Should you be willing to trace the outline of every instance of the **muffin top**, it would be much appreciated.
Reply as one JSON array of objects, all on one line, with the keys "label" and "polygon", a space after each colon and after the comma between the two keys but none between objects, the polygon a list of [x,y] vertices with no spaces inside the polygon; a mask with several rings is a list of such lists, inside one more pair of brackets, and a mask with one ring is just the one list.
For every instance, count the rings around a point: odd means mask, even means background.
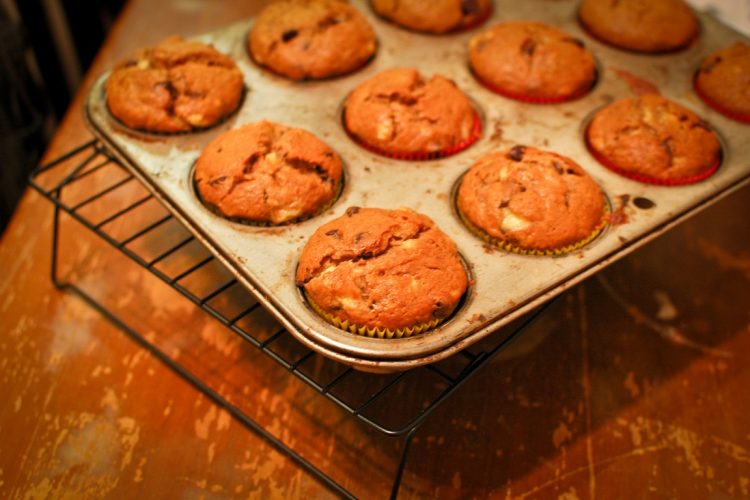
[{"label": "muffin top", "polygon": [[106,83],[106,97],[108,108],[113,115],[127,126],[139,130],[168,133],[189,131],[210,126],[217,123],[235,110],[241,101],[243,89],[243,77],[233,60],[210,46],[196,42],[185,41],[179,37],[170,37],[154,47],[136,50],[129,59],[119,63],[113,70]]},{"label": "muffin top", "polygon": [[333,150],[309,132],[266,121],[261,121],[230,130],[213,140],[201,154],[195,166],[194,179],[196,188],[203,202],[225,217],[236,218],[249,222],[279,224],[296,220],[315,214],[332,202],[339,192],[342,174],[341,160]]},{"label": "muffin top", "polygon": [[255,62],[277,73],[295,80],[316,79],[339,75],[356,70],[368,61],[376,51],[377,44],[373,29],[358,10],[341,0],[284,0],[268,5],[258,16],[248,38],[249,49]]},{"label": "muffin top", "polygon": [[682,0],[582,0],[579,13],[580,20],[590,33],[601,40],[617,47],[634,51],[651,53],[669,51],[685,47],[698,35],[698,25],[695,15],[689,6]]},{"label": "muffin top", "polygon": [[750,45],[743,42],[737,42],[732,45],[714,52],[703,61],[696,76],[696,87],[700,95],[711,105],[721,112],[741,121],[750,122]]},{"label": "muffin top", "polygon": [[471,68],[481,81],[501,94],[518,99],[543,102],[548,101],[560,101],[577,97],[585,93],[591,88],[596,76],[594,59],[582,42],[559,29],[539,22],[523,21],[514,21],[497,24],[473,37],[469,44],[469,56]]},{"label": "muffin top", "polygon": [[463,178],[459,187],[457,203],[461,214],[470,224],[510,250],[561,250],[568,246],[586,241],[601,229],[605,205],[603,193],[597,184],[578,164],[563,156],[557,154],[519,145],[505,151],[486,154],[473,165]]},{"label": "muffin top", "polygon": [[614,169],[625,175],[635,176],[646,182],[652,180],[688,180],[706,173],[710,174],[718,164],[720,156],[720,144],[715,134],[708,125],[693,112],[657,94],[647,94],[634,98],[625,98],[617,101],[596,112],[587,130],[588,145],[597,158],[606,166]]},{"label": "muffin top", "polygon": [[380,15],[404,27],[419,31],[434,33],[441,33],[468,28],[483,21],[491,12],[491,0],[371,0],[372,7]]},{"label": "muffin top", "polygon": [[431,153],[448,150],[466,143],[477,136],[477,114],[471,102],[456,86],[452,81],[440,75],[425,79],[416,69],[399,68],[383,71],[357,87],[346,99],[344,114],[345,127],[355,139],[383,154]]},{"label": "muffin top", "polygon": [[307,295],[324,313],[359,326],[395,331],[444,319],[449,316],[468,287],[467,276],[454,243],[427,217],[407,209],[390,210],[375,208],[349,207],[344,215],[320,227],[312,236],[302,251],[296,275],[297,284],[303,287]]}]

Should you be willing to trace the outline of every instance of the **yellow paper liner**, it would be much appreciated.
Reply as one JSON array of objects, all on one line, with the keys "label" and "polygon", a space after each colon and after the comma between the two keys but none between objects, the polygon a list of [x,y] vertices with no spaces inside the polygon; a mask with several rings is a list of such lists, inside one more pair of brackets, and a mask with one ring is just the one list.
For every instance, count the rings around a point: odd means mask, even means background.
[{"label": "yellow paper liner", "polygon": [[502,250],[512,253],[523,255],[546,256],[561,256],[577,250],[583,247],[596,238],[607,225],[606,215],[610,212],[608,204],[605,202],[601,220],[591,233],[585,238],[574,243],[558,248],[552,249],[545,249],[527,248],[515,245],[507,241],[501,240],[490,235],[470,222],[463,212],[456,206],[457,211],[461,220],[467,228],[474,234],[490,244]]},{"label": "yellow paper liner", "polygon": [[[404,338],[426,332],[434,328],[445,319],[434,319],[426,323],[416,325],[409,327],[392,330],[387,328],[374,328],[357,325],[345,320],[336,317],[332,314],[325,311],[310,298],[306,291],[303,290],[305,299],[315,312],[329,323],[338,328],[357,335],[373,338],[387,339]],[[453,311],[445,317],[450,317]]]}]

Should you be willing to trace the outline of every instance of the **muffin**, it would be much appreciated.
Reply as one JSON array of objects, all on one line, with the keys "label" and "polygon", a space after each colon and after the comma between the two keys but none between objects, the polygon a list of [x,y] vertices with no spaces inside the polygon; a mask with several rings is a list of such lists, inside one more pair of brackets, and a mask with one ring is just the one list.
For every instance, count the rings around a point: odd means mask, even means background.
[{"label": "muffin", "polygon": [[248,38],[249,51],[256,62],[276,73],[295,80],[324,78],[349,73],[361,67],[375,54],[377,44],[373,29],[358,10],[341,0],[282,0],[266,7],[258,16]]},{"label": "muffin", "polygon": [[471,68],[480,81],[492,90],[504,96],[528,102],[541,103],[553,103],[574,99],[583,95],[591,89],[596,77],[594,58],[581,41],[559,29],[542,23],[529,21],[513,21],[497,24],[473,37],[469,44],[469,59]]},{"label": "muffin", "polygon": [[715,52],[704,59],[695,77],[695,88],[699,96],[712,107],[723,114],[739,121],[750,123],[750,45],[743,42],[736,42],[735,44]]},{"label": "muffin", "polygon": [[687,47],[698,35],[698,23],[695,15],[689,6],[682,0],[582,0],[579,12],[579,18],[584,27],[595,37],[613,46],[637,52],[654,53],[678,50]]},{"label": "muffin", "polygon": [[243,78],[233,59],[202,43],[186,41],[178,37],[170,37],[154,47],[136,50],[131,57],[115,66],[106,83],[106,103],[111,114],[127,126],[137,130],[166,133],[186,132],[211,126],[219,122],[235,111],[240,104],[243,92]]},{"label": "muffin", "polygon": [[322,226],[315,232],[302,250],[296,274],[296,282],[303,290],[310,304],[324,319],[338,327],[356,334],[385,338],[404,337],[429,330],[451,315],[468,287],[467,275],[454,243],[427,217],[407,209],[390,210],[375,208],[349,207],[344,215]]},{"label": "muffin", "polygon": [[605,166],[626,177],[648,183],[671,185],[692,183],[706,178],[715,172],[720,162],[721,148],[716,135],[705,121],[689,110],[657,94],[647,94],[634,98],[625,98],[612,103],[596,113],[587,128],[586,137],[590,151]]},{"label": "muffin", "polygon": [[492,7],[491,0],[372,0],[371,4],[374,10],[381,16],[403,27],[417,31],[433,33],[442,33],[470,28],[482,22],[490,15]]},{"label": "muffin", "polygon": [[418,160],[436,158],[453,154],[466,148],[478,139],[481,132],[481,122],[471,102],[450,80],[438,74],[427,80],[416,69],[398,68],[383,71],[358,87],[346,98],[343,117],[346,130],[360,145],[380,154],[397,158]]},{"label": "muffin", "polygon": [[470,230],[487,241],[503,249],[516,253],[544,255],[560,255],[579,248],[593,239],[603,229],[607,205],[600,187],[580,166],[568,158],[554,153],[518,145],[506,151],[494,152],[482,156],[462,178],[457,195],[457,206],[460,216]]},{"label": "muffin", "polygon": [[194,174],[194,185],[202,202],[223,217],[261,225],[288,223],[315,215],[329,206],[340,192],[342,177],[342,162],[335,152],[309,132],[266,121],[260,121],[227,131],[215,139],[204,149],[196,163]]}]

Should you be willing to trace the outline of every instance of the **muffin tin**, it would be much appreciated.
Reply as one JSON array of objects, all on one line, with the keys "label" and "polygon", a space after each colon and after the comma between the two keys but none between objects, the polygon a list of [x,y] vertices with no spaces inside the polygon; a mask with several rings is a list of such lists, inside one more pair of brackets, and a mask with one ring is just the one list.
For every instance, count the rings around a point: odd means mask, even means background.
[{"label": "muffin tin", "polygon": [[[406,31],[377,17],[365,2],[354,2],[374,27],[379,40],[379,50],[371,64],[349,76],[314,82],[290,82],[254,65],[244,47],[251,19],[196,38],[235,58],[249,88],[241,109],[225,122],[205,131],[178,135],[155,135],[128,130],[108,113],[104,93],[105,74],[94,84],[84,108],[92,132],[204,243],[302,344],[339,361],[366,371],[398,371],[443,359],[470,345],[637,248],[750,180],[750,127],[720,115],[699,99],[692,87],[692,76],[704,56],[743,37],[707,16],[701,15],[701,38],[686,51],[663,55],[638,55],[609,47],[588,36],[576,21],[577,2],[536,0],[527,2],[496,1],[492,18],[473,31],[437,36]],[[474,279],[470,292],[452,318],[427,334],[388,340],[356,336],[328,324],[307,305],[294,280],[299,253],[310,235],[322,224],[342,215],[348,206],[408,207],[429,216],[454,240]],[[609,198],[614,212],[613,222],[598,238],[580,250],[558,257],[510,254],[489,246],[463,226],[455,210],[453,194],[456,182],[478,157],[488,152],[522,143],[571,157],[595,178]],[[264,119],[306,129],[335,149],[346,164],[346,180],[340,198],[322,214],[298,223],[279,227],[254,227],[221,218],[203,206],[192,189],[191,169],[204,146],[224,131],[244,123]],[[341,103],[353,88],[385,68],[416,67],[425,75],[440,73],[450,78],[478,104],[483,117],[483,137],[469,148],[452,156],[435,160],[411,162],[383,157],[357,145],[341,126]],[[633,95],[626,74],[655,84],[665,96],[697,112],[713,126],[723,141],[723,164],[711,178],[688,186],[666,187],[643,184],[617,175],[599,164],[587,150],[583,133],[593,112],[613,99]],[[513,19],[534,19],[556,25],[585,41],[599,61],[599,79],[590,93],[575,101],[552,105],[534,105],[511,100],[490,92],[473,77],[467,63],[468,40],[487,23]]]}]

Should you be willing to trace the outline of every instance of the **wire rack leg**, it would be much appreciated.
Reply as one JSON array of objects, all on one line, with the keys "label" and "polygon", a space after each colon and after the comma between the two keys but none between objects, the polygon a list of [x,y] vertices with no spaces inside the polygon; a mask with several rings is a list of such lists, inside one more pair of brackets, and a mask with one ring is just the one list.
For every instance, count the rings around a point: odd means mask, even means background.
[{"label": "wire rack leg", "polygon": [[392,487],[390,499],[394,500],[397,498],[402,480],[402,478],[411,444],[413,438],[420,426],[417,426],[412,429],[409,432],[405,437],[401,456]]},{"label": "wire rack leg", "polygon": [[206,384],[202,380],[151,343],[81,288],[73,283],[61,280],[58,273],[58,269],[60,246],[60,208],[55,206],[53,220],[52,254],[51,261],[51,276],[53,284],[58,289],[71,292],[83,299],[87,304],[101,314],[157,359],[196,388],[201,391],[245,426],[267,441],[274,449],[292,459],[295,463],[330,489],[345,498],[350,499],[356,498],[352,493],[289,447],[242,411]]}]

